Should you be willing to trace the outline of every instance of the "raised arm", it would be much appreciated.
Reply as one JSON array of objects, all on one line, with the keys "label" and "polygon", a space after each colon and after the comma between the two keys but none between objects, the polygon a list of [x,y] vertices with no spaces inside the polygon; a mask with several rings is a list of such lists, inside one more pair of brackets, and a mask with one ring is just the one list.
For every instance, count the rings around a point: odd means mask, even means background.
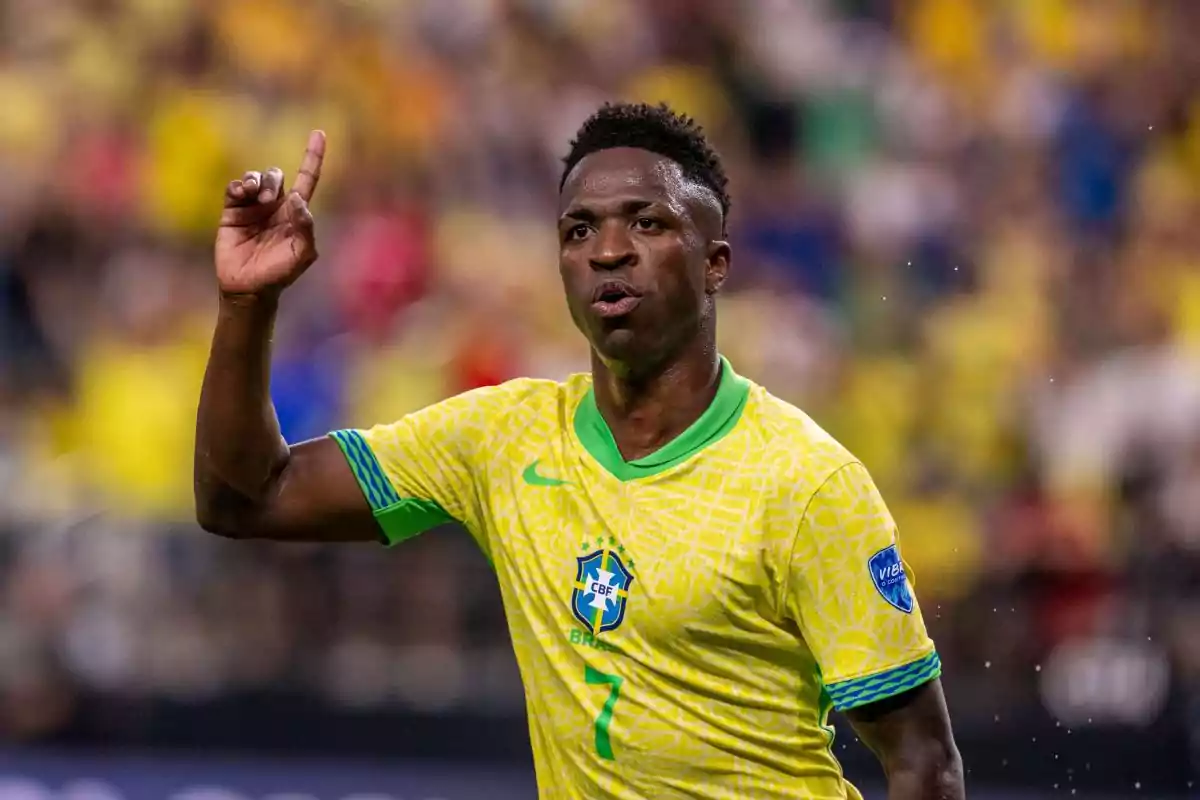
[{"label": "raised arm", "polygon": [[198,409],[194,481],[197,518],[207,531],[234,538],[263,538],[299,541],[368,541],[381,535],[371,508],[338,444],[329,437],[289,447],[282,437],[269,393],[271,338],[280,294],[317,259],[312,217],[307,204],[317,186],[325,150],[325,135],[314,131],[293,188],[286,190],[281,169],[250,173],[228,185],[214,253],[220,296],[219,314]]}]

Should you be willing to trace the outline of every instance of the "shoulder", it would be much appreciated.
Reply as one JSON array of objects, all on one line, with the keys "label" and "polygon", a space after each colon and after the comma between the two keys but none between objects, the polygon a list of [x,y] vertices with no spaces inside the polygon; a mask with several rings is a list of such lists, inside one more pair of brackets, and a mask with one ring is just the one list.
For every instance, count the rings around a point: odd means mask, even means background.
[{"label": "shoulder", "polygon": [[763,492],[761,500],[764,545],[771,580],[777,582],[781,609],[794,564],[817,559],[815,553],[825,552],[825,543],[838,543],[845,539],[847,521],[854,518],[860,505],[858,498],[872,495],[871,480],[860,460],[803,410],[773,395],[762,386],[752,384],[745,415],[746,432],[752,439],[747,445],[754,448]]},{"label": "shoulder", "polygon": [[575,375],[563,381],[529,378],[514,379],[498,385],[483,387],[455,395],[405,417],[401,422],[417,428],[438,430],[444,436],[468,438],[480,446],[495,446],[530,434],[532,428],[550,428],[560,425],[573,398],[576,403],[590,385],[589,376]]},{"label": "shoulder", "polygon": [[591,385],[591,376],[583,374],[575,374],[562,381],[537,378],[517,378],[498,385],[480,388],[458,395],[456,400],[461,406],[485,408],[497,415],[501,415],[511,422],[542,417],[547,414],[555,414],[560,409],[581,398]]},{"label": "shoulder", "polygon": [[801,409],[774,396],[761,386],[753,385],[747,408],[747,420],[761,456],[757,459],[766,472],[760,476],[764,489],[764,512],[768,527],[784,540],[791,540],[807,521],[823,530],[838,530],[847,520],[860,517],[873,519],[882,514],[887,515],[886,506],[872,477],[860,459]]},{"label": "shoulder", "polygon": [[790,496],[813,494],[834,475],[849,468],[853,471],[863,468],[858,458],[801,409],[775,396],[762,386],[752,383],[747,406],[746,421],[751,432],[759,442],[764,455],[764,463],[769,464],[783,491]]},{"label": "shoulder", "polygon": [[473,407],[520,412],[525,409],[551,402],[561,394],[566,384],[552,380],[533,378],[516,378],[500,384],[482,387],[458,394],[442,402],[465,408]]},{"label": "shoulder", "polygon": [[524,415],[555,403],[565,390],[568,384],[550,380],[530,378],[517,378],[500,384],[481,387],[453,395],[407,415],[403,419],[415,416],[444,417],[463,419],[477,417],[494,424],[498,419]]}]

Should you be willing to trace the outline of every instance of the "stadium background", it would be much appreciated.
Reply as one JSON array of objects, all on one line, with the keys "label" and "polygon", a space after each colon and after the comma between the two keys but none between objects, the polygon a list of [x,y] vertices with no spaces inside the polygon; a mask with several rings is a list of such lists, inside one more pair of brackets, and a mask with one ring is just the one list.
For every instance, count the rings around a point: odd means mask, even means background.
[{"label": "stadium background", "polygon": [[[945,682],[974,797],[1178,797],[1200,787],[1200,223],[1200,4],[1189,0],[363,0],[3,0],[0,9],[0,798],[34,798],[219,797],[298,797],[497,798],[530,796],[522,696],[489,569],[457,531],[436,531],[400,548],[235,545],[202,534],[191,521],[191,428],[215,305],[209,247],[223,184],[248,168],[296,168],[310,126],[328,130],[331,150],[316,207],[322,261],[289,293],[278,331],[273,393],[291,439],[395,417],[454,392],[518,375],[560,376],[588,365],[559,298],[552,220],[561,154],[581,119],[607,97],[668,101],[702,120],[724,154],[733,180],[735,271],[720,310],[722,348],[742,372],[806,409],[864,459],[892,504],[946,668]],[[836,748],[857,781],[878,787],[878,769],[843,725]]]}]

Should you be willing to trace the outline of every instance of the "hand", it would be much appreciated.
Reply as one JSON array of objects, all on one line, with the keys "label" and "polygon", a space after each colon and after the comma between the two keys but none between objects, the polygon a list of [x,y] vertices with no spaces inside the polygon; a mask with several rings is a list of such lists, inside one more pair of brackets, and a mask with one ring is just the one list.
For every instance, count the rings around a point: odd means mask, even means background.
[{"label": "hand", "polygon": [[215,243],[215,264],[220,290],[226,294],[260,294],[277,293],[295,281],[317,259],[312,216],[307,206],[319,181],[325,150],[325,135],[315,130],[309,137],[306,153],[291,192],[285,191],[283,171],[274,167],[263,172],[251,171],[228,185]]}]

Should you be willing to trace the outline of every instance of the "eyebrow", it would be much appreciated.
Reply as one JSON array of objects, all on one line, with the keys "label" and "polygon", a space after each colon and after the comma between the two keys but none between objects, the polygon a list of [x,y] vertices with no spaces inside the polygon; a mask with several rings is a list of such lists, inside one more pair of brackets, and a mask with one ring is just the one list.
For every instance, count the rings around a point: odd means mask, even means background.
[{"label": "eyebrow", "polygon": [[[624,216],[628,216],[655,205],[664,205],[658,201],[640,199],[624,201],[619,207],[619,213]],[[570,219],[585,222],[595,222],[599,215],[589,208],[577,207],[571,207],[561,215],[560,220]]]}]

